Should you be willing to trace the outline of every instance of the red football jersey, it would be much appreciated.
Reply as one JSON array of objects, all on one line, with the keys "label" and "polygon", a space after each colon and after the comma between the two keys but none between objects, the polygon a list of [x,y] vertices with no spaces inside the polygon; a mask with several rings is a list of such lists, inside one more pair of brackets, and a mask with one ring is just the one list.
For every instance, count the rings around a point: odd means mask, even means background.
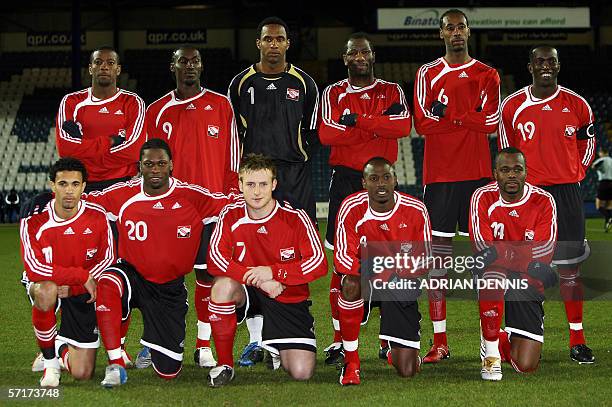
[{"label": "red football jersey", "polygon": [[303,210],[296,210],[277,202],[272,212],[266,218],[254,220],[249,217],[245,202],[230,204],[222,211],[212,236],[209,251],[208,272],[214,276],[226,276],[242,283],[244,275],[249,267],[262,266],[271,266],[274,278],[287,287],[275,300],[285,303],[294,303],[306,300],[309,296],[308,283],[327,274],[327,262],[318,233],[312,222]]},{"label": "red football jersey", "polygon": [[149,106],[146,113],[146,139],[161,138],[169,143],[173,156],[173,175],[185,182],[202,186],[212,192],[229,192],[231,188],[238,190],[238,170],[240,155],[237,129],[233,109],[227,97],[218,93],[203,88],[199,94],[186,100],[178,100],[173,90]]},{"label": "red football jersey", "polygon": [[128,262],[147,280],[158,284],[162,284],[180,277],[190,272],[193,268],[200,242],[203,225],[215,221],[222,208],[230,202],[228,197],[219,193],[214,194],[199,186],[184,183],[170,177],[170,188],[164,195],[150,196],[143,191],[141,179],[116,184],[99,192],[92,192],[87,195],[87,199],[102,206],[107,210],[109,218],[117,221],[119,233],[119,258]]},{"label": "red football jersey", "polygon": [[114,262],[114,246],[112,233],[103,209],[91,203],[80,200],[77,214],[71,218],[66,220],[60,218],[54,211],[55,200],[52,200],[43,211],[21,220],[20,231],[22,257],[28,279],[35,282],[42,281],[52,281],[59,285],[67,285],[76,286],[84,284],[90,275],[96,280],[104,270]]},{"label": "red football jersey", "polygon": [[[449,182],[473,180],[492,177],[488,134],[496,132],[499,120],[500,79],[496,70],[475,59],[465,64],[451,66],[443,57],[424,65],[417,71],[414,94],[414,118],[416,131],[425,137],[425,147],[423,169],[423,181],[425,185],[438,182]],[[436,100],[448,106],[443,118],[431,114],[431,105]]]},{"label": "red football jersey", "polygon": [[[579,141],[575,135],[580,128],[592,125],[594,118],[592,111],[586,100],[571,90],[559,86],[553,95],[545,99],[536,99],[531,92],[531,86],[527,86],[504,99],[502,106],[502,118],[499,129],[499,149],[511,146],[517,147],[524,153],[528,170],[527,179],[530,183],[537,185],[550,185],[576,183],[581,181],[594,158],[595,137]],[[589,135],[595,136],[591,127]]]},{"label": "red football jersey", "polygon": [[[352,86],[346,78],[325,88],[322,98],[322,118],[319,128],[319,137],[322,144],[331,146],[330,165],[335,166],[339,165],[361,171],[366,162],[373,157],[383,157],[393,163],[397,160],[398,152],[397,138],[409,137],[412,125],[409,109],[403,91],[398,84],[376,79],[374,83],[365,87],[359,88]],[[351,113],[358,113],[356,126],[350,127],[338,123],[340,116]],[[398,103],[403,106],[404,111],[395,115],[382,115],[390,106]]]},{"label": "red football jersey", "polygon": [[424,242],[421,251],[411,253],[415,257],[421,255],[428,258],[431,254],[431,227],[428,213],[424,204],[412,196],[396,191],[394,192],[395,204],[392,210],[386,213],[380,213],[373,211],[369,205],[368,191],[360,191],[349,196],[343,201],[338,212],[335,242],[334,263],[336,272],[343,274],[360,275],[362,247],[370,242],[405,242],[409,243]]},{"label": "red football jersey", "polygon": [[[491,242],[514,242],[511,249],[518,254],[512,259],[499,259],[495,264],[503,266],[506,260],[518,271],[526,271],[528,264],[533,261],[538,261],[546,263],[551,263],[557,237],[557,214],[555,201],[551,194],[529,183],[525,184],[523,196],[518,202],[509,203],[502,199],[497,182],[493,182],[476,190],[471,198],[469,231],[476,250],[480,251],[487,247]],[[520,244],[516,242],[533,242]]]},{"label": "red football jersey", "polygon": [[[115,95],[107,99],[98,100],[93,97],[91,88],[68,94],[62,99],[56,119],[56,140],[59,157],[73,157],[82,161],[85,165],[89,174],[89,181],[93,182],[102,181],[136,175],[139,156],[139,150],[145,140],[141,135],[143,130],[145,115],[145,105],[142,99],[134,93],[119,89]],[[75,121],[80,127],[82,131],[82,139],[74,138],[62,130],[62,124],[68,120]],[[121,135],[125,137],[125,142],[117,146],[111,148],[111,136]]]}]

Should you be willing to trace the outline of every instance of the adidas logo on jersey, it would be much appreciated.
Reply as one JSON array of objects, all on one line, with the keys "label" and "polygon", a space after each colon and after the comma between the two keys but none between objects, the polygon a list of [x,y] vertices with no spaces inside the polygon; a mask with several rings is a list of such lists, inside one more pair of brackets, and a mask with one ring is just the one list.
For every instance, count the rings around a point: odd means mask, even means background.
[{"label": "adidas logo on jersey", "polygon": [[272,83],[265,89],[270,90],[275,90],[277,89],[273,83]]},{"label": "adidas logo on jersey", "polygon": [[552,108],[547,104],[540,110],[545,111],[552,111]]},{"label": "adidas logo on jersey", "polygon": [[519,215],[516,210],[512,210],[509,214],[509,216],[516,217],[517,217],[518,219]]},{"label": "adidas logo on jersey", "polygon": [[99,113],[101,113],[108,114],[109,112],[107,108],[106,107],[102,107],[99,111]]},{"label": "adidas logo on jersey", "polygon": [[222,319],[220,317],[215,314],[211,314],[209,315],[209,319],[211,322],[216,321],[214,322],[219,321]]},{"label": "adidas logo on jersey", "polygon": [[257,233],[266,234],[268,234],[267,229],[262,225],[257,231]]},{"label": "adidas logo on jersey", "polygon": [[386,231],[390,231],[390,230],[389,226],[385,223],[381,224],[380,227],[381,229]]},{"label": "adidas logo on jersey", "polygon": [[210,106],[212,105],[207,105],[204,109],[204,110],[209,111],[213,110],[214,109]]},{"label": "adidas logo on jersey", "polygon": [[467,78],[469,77],[465,71],[462,71],[458,76],[458,78]]},{"label": "adidas logo on jersey", "polygon": [[398,227],[400,229],[405,228],[408,226],[404,223],[400,223]]},{"label": "adidas logo on jersey", "polygon": [[186,108],[186,110],[194,110],[197,108],[192,104],[194,103],[190,103]]},{"label": "adidas logo on jersey", "polygon": [[155,209],[165,209],[161,202],[158,201],[152,208]]},{"label": "adidas logo on jersey", "polygon": [[179,209],[183,207],[177,202],[175,202],[175,203],[172,207],[171,209]]},{"label": "adidas logo on jersey", "polygon": [[120,110],[117,110],[114,114],[115,115],[121,115],[125,114]]},{"label": "adidas logo on jersey", "polygon": [[86,228],[84,232],[83,231],[83,235],[91,234],[93,233],[91,229],[90,228]]},{"label": "adidas logo on jersey", "polygon": [[360,99],[369,100],[371,99],[369,95],[366,93],[364,93],[360,98]]},{"label": "adidas logo on jersey", "polygon": [[569,113],[570,111],[570,109],[566,107],[565,106],[562,110],[563,113]]},{"label": "adidas logo on jersey", "polygon": [[71,227],[68,227],[64,232],[63,234],[66,235],[74,235],[75,233]]},{"label": "adidas logo on jersey", "polygon": [[97,306],[96,309],[97,312],[109,312],[111,311],[110,308],[107,307],[103,304],[101,304]]}]

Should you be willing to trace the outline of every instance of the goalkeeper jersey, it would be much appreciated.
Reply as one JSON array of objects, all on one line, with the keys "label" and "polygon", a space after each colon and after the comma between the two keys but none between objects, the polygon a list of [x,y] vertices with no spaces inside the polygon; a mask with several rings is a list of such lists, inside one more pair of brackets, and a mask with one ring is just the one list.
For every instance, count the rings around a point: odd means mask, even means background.
[{"label": "goalkeeper jersey", "polygon": [[257,71],[255,63],[234,77],[229,86],[228,94],[233,106],[243,146],[242,154],[255,153],[263,154],[276,160],[295,163],[308,161],[309,155],[309,148],[317,142],[316,128],[319,98],[317,86],[313,79],[302,70],[290,63],[284,72],[277,74],[265,74]]}]

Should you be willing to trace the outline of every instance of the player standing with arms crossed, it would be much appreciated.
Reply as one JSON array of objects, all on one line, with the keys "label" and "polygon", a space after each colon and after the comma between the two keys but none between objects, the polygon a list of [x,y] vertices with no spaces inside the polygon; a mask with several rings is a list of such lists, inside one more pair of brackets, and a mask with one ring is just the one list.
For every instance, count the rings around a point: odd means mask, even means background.
[{"label": "player standing with arms crossed", "polygon": [[[458,227],[458,234],[468,236],[469,201],[474,190],[486,184],[492,176],[488,134],[495,132],[499,121],[500,79],[496,70],[471,57],[468,51],[468,41],[470,34],[468,19],[462,11],[453,8],[440,16],[440,38],[444,40],[446,54],[432,62],[424,65],[417,72],[414,95],[415,112],[415,130],[425,138],[425,148],[423,168],[424,200],[431,218],[434,256],[452,256],[451,243]],[[429,290],[429,311],[434,333],[433,345],[424,359],[423,363],[435,363],[450,356],[446,332],[446,295],[444,290]],[[447,270],[432,270],[431,278],[446,279]]]},{"label": "player standing with arms crossed", "polygon": [[[256,45],[260,52],[260,61],[236,75],[229,85],[228,94],[234,109],[242,143],[242,156],[251,153],[262,154],[273,159],[277,169],[278,184],[274,194],[277,199],[290,201],[292,205],[303,208],[316,226],[316,204],[313,191],[310,152],[318,142],[316,130],[319,99],[318,90],[315,82],[308,74],[286,60],[286,53],[290,46],[288,25],[279,17],[268,17],[261,22],[257,29]],[[262,320],[255,310],[250,310],[255,313],[247,318],[247,325],[250,335],[249,343],[241,354],[240,366],[249,366],[263,359],[263,352],[260,347]]]},{"label": "player standing with arms crossed", "polygon": [[[409,136],[412,124],[408,106],[403,91],[398,84],[384,81],[374,77],[375,52],[366,33],[354,33],[348,38],[343,55],[343,60],[348,72],[348,78],[329,86],[324,90],[322,98],[322,120],[319,127],[319,135],[322,144],[331,145],[331,153],[329,163],[333,170],[331,179],[327,229],[325,246],[333,250],[336,230],[336,219],[340,205],[347,196],[362,189],[363,167],[372,156],[381,156],[393,164],[398,158],[398,144],[397,139]],[[334,332],[334,342],[325,349],[327,353],[326,364],[335,364],[342,359],[342,343],[338,315],[338,297],[340,290],[340,275],[334,272],[330,284],[330,302]],[[386,358],[386,346],[381,346],[382,356]]]},{"label": "player standing with arms crossed", "polygon": [[576,93],[557,84],[560,64],[557,50],[550,46],[537,46],[530,50],[528,68],[532,76],[532,85],[523,88],[503,100],[502,107],[502,119],[499,130],[499,148],[513,146],[522,150],[526,158],[528,171],[527,181],[549,192],[555,199],[558,212],[558,244],[552,261],[559,266],[560,290],[569,324],[570,341],[570,359],[580,363],[594,363],[592,351],[586,344],[583,329],[583,290],[579,270],[579,264],[588,257],[590,251],[585,238],[585,221],[583,203],[579,184],[583,179],[594,157],[595,149],[594,116],[586,100]]},{"label": "player standing with arms crossed", "polygon": [[86,191],[100,190],[119,181],[125,181],[136,175],[139,149],[144,142],[143,132],[145,113],[145,104],[137,94],[117,88],[117,79],[121,71],[119,56],[115,50],[109,47],[102,47],[92,52],[88,69],[92,79],[91,87],[80,91],[68,94],[62,99],[57,116],[56,125],[56,143],[60,157],[73,157],[81,160],[88,170],[90,179]]},{"label": "player standing with arms crossed", "polygon": [[[147,139],[160,138],[167,141],[173,153],[173,175],[182,181],[201,186],[214,193],[227,193],[238,190],[239,140],[233,110],[230,102],[226,96],[202,87],[200,79],[203,68],[202,56],[197,48],[187,45],[178,48],[173,52],[170,70],[174,75],[177,88],[147,107],[146,124]],[[212,283],[212,279],[207,272],[207,260],[208,244],[215,224],[211,222],[204,227],[197,259],[195,265],[196,282],[194,300],[198,322],[196,349],[193,357],[197,366],[204,367],[212,367],[216,365],[210,346],[211,331],[208,316],[208,305]],[[150,355],[145,347],[139,354],[136,360],[136,367],[147,367],[150,363]]]}]

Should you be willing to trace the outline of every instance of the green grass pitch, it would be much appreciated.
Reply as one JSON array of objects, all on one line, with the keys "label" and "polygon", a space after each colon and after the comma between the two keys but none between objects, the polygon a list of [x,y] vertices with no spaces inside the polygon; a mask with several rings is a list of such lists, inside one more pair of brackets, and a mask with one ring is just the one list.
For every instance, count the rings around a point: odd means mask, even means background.
[{"label": "green grass pitch", "polygon": [[[188,316],[184,369],[178,379],[168,383],[158,378],[151,369],[128,371],[129,382],[120,388],[105,390],[99,384],[105,368],[106,352],[99,352],[94,381],[76,382],[64,372],[61,388],[62,398],[58,401],[39,401],[50,405],[107,406],[194,405],[205,406],[260,405],[400,405],[528,405],[583,406],[612,404],[612,310],[610,301],[590,301],[585,304],[585,330],[588,342],[596,357],[595,365],[577,365],[568,358],[568,332],[562,302],[546,301],[545,341],[541,366],[535,375],[519,375],[505,364],[503,382],[485,382],[480,379],[478,316],[476,303],[466,301],[450,301],[448,305],[448,332],[452,358],[436,365],[425,365],[421,373],[412,379],[400,379],[391,368],[378,358],[378,331],[377,310],[361,333],[362,385],[343,388],[338,384],[338,374],[336,370],[323,364],[324,355],[322,350],[333,339],[328,300],[329,275],[311,286],[319,349],[315,376],[307,383],[295,383],[282,371],[270,371],[264,366],[237,369],[235,382],[225,388],[213,389],[207,387],[205,381],[207,370],[195,367],[192,359],[196,329],[195,312],[191,309]],[[31,363],[37,351],[31,324],[30,305],[19,282],[22,268],[19,253],[18,227],[14,225],[0,226],[0,261],[3,277],[0,281],[1,316],[0,321],[0,404],[34,405],[34,400],[11,403],[7,398],[7,388],[38,387],[39,373],[30,372]],[[139,313],[135,311],[128,339],[128,351],[134,356],[140,348],[138,341],[142,326]],[[426,302],[421,302],[422,324],[422,356],[427,349],[433,335]],[[588,219],[587,235],[591,241],[612,240],[612,234],[602,233],[602,219]],[[239,352],[248,340],[245,326],[239,326],[234,352]],[[190,289],[194,286],[192,274],[187,279]]]}]

